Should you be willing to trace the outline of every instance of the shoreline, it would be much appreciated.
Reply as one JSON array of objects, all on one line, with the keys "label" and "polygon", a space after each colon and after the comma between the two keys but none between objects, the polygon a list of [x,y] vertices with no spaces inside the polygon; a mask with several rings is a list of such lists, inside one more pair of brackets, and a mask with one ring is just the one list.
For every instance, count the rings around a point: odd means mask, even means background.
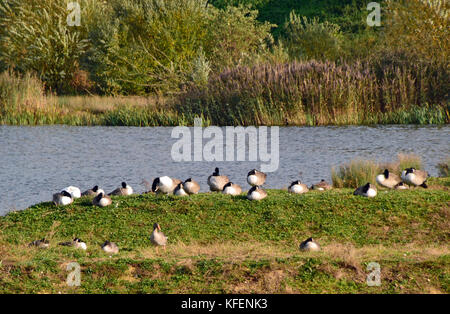
[{"label": "shoreline", "polygon": [[448,107],[439,105],[433,106],[413,106],[403,109],[384,112],[375,112],[371,115],[355,112],[338,112],[334,116],[306,113],[298,113],[295,118],[283,113],[283,108],[275,114],[276,118],[255,123],[235,120],[230,123],[221,123],[221,117],[185,112],[184,106],[173,104],[173,100],[150,97],[128,96],[124,97],[96,96],[45,96],[33,106],[28,105],[5,106],[4,112],[0,111],[0,125],[23,126],[54,125],[87,126],[122,126],[151,127],[194,126],[194,118],[199,117],[203,118],[203,126],[217,125],[222,126],[230,125],[237,126],[291,126],[295,127],[314,126],[341,126],[362,125],[366,126],[383,125],[446,125],[450,123],[450,116]]}]

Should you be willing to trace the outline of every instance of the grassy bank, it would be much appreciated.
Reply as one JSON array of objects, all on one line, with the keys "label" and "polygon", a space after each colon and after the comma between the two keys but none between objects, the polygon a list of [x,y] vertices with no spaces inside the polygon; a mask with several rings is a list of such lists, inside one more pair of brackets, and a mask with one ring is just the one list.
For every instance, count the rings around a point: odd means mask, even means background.
[{"label": "grassy bank", "polygon": [[[79,199],[74,204],[58,209],[50,203],[38,204],[24,211],[10,213],[0,219],[0,292],[37,292],[112,293],[120,292],[143,293],[233,293],[257,292],[274,293],[322,292],[339,293],[417,293],[450,292],[449,204],[450,198],[448,191],[450,180],[446,179],[430,179],[430,188],[407,191],[381,191],[374,200],[353,196],[351,189],[337,189],[326,193],[314,192],[299,196],[290,195],[285,191],[270,189],[268,198],[260,202],[248,202],[243,196],[233,197],[208,193],[182,199],[171,196],[140,195],[113,198],[113,206],[101,209],[92,207],[88,199]],[[151,227],[157,220],[170,240],[167,250],[157,254],[149,242]],[[81,265],[82,283],[78,288],[65,286],[67,263],[75,261]],[[381,287],[370,287],[365,284],[368,262],[378,262],[381,266]],[[298,249],[299,242],[310,236],[316,237],[324,249],[317,253],[301,253]],[[88,243],[88,250],[84,252],[54,244],[78,236]],[[110,258],[101,251],[99,245],[107,239],[117,242],[121,249],[120,253]],[[51,240],[51,247],[45,250],[27,248],[28,242],[45,236]]]}]

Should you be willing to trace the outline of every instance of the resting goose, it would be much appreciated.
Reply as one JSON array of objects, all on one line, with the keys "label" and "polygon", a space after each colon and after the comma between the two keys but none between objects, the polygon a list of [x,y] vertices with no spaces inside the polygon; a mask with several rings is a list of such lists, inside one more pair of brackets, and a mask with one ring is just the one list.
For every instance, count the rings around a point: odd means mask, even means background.
[{"label": "resting goose", "polygon": [[74,240],[72,241],[66,242],[62,242],[58,244],[64,246],[69,246],[85,250],[87,249],[87,246],[85,242],[78,238],[74,238]]},{"label": "resting goose", "polygon": [[309,190],[306,184],[301,183],[300,179],[296,181],[292,182],[288,189],[288,192],[295,194],[302,194],[308,192]]},{"label": "resting goose", "polygon": [[99,187],[100,186],[96,185],[91,189],[87,190],[82,193],[81,196],[94,196],[94,197],[101,193],[105,194],[104,190],[99,188]]},{"label": "resting goose", "polygon": [[427,172],[423,170],[418,170],[414,168],[407,168],[409,169],[405,169],[404,174],[404,179],[403,179],[406,184],[416,186],[414,187],[420,186],[424,188],[427,188],[426,181],[427,180],[429,176]]},{"label": "resting goose", "polygon": [[383,173],[376,176],[376,182],[381,186],[392,189],[398,184],[401,182],[401,178],[397,175],[393,173],[389,172],[389,170],[385,169]]},{"label": "resting goose", "polygon": [[306,240],[300,243],[300,250],[305,251],[320,251],[321,249],[319,244],[310,237]]},{"label": "resting goose", "polygon": [[220,175],[219,172],[219,168],[216,167],[214,173],[208,177],[208,178],[207,182],[209,186],[211,191],[223,191],[224,186],[230,181],[228,177],[224,175]]},{"label": "resting goose", "polygon": [[267,192],[258,186],[253,186],[249,191],[248,190],[247,199],[252,200],[261,200],[267,197]]},{"label": "resting goose", "polygon": [[377,194],[377,190],[375,185],[368,183],[356,189],[353,194],[356,195],[358,195],[366,197],[375,197]]},{"label": "resting goose", "polygon": [[70,193],[66,191],[61,191],[63,192],[53,194],[53,203],[58,206],[61,205],[63,206],[71,204],[73,202],[73,198],[71,194]]},{"label": "resting goose", "polygon": [[224,187],[222,193],[228,195],[240,195],[242,192],[241,186],[232,182],[228,182]]},{"label": "resting goose", "polygon": [[81,192],[79,188],[72,186],[70,186],[62,190],[65,191],[66,191],[71,194],[73,199],[76,199],[81,197]]},{"label": "resting goose", "polygon": [[181,196],[189,196],[189,194],[185,191],[184,186],[182,183],[179,183],[176,187],[174,191],[174,195]]},{"label": "resting goose", "polygon": [[198,194],[200,190],[200,186],[196,181],[191,178],[188,178],[183,184],[184,190],[189,194]]},{"label": "resting goose", "polygon": [[122,182],[121,185],[121,187],[116,189],[107,195],[127,196],[133,194],[133,190],[126,182]]},{"label": "resting goose", "polygon": [[248,173],[247,178],[247,182],[252,186],[260,186],[264,184],[267,176],[266,174],[255,169],[254,169],[249,172]]},{"label": "resting goose", "polygon": [[28,246],[30,247],[35,246],[33,247],[44,248],[48,248],[50,244],[49,245],[49,241],[44,238],[43,239],[32,241]]},{"label": "resting goose", "polygon": [[102,250],[107,253],[112,254],[117,254],[119,251],[119,249],[116,243],[108,241],[105,241],[101,246]]},{"label": "resting goose", "polygon": [[181,180],[180,180],[166,176],[161,176],[163,177],[158,177],[154,179],[152,186],[152,192],[159,193],[168,194],[172,194],[177,186],[178,186],[178,184],[182,183]]},{"label": "resting goose", "polygon": [[110,197],[101,192],[94,198],[92,202],[94,206],[104,207],[108,206],[112,204],[112,201]]},{"label": "resting goose", "polygon": [[397,184],[394,188],[394,189],[398,190],[402,190],[409,189],[409,187],[403,182],[401,182]]},{"label": "resting goose", "polygon": [[317,183],[313,185],[312,185],[311,189],[316,190],[322,191],[327,190],[333,189],[332,188],[332,187],[329,183],[322,179],[321,182]]}]

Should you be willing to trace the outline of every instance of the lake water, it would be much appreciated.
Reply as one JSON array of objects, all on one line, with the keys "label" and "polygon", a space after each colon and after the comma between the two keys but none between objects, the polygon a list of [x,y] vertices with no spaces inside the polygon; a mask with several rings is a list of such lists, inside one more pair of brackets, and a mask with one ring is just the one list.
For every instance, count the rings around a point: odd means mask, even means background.
[{"label": "lake water", "polygon": [[[52,194],[70,185],[79,186],[83,191],[97,184],[108,192],[119,186],[121,181],[125,181],[133,187],[136,193],[144,192],[143,178],[150,182],[154,177],[164,175],[185,179],[191,177],[200,183],[203,191],[209,190],[206,181],[216,166],[234,182],[247,188],[246,173],[253,168],[259,168],[260,162],[238,161],[207,162],[207,161],[176,162],[172,160],[171,153],[172,145],[178,140],[171,137],[172,128],[165,127],[149,128],[121,127],[85,127],[51,126],[30,127],[0,126],[0,216],[12,210],[23,209],[35,203],[52,200]],[[266,185],[269,188],[286,188],[290,182],[299,178],[309,185],[323,179],[330,180],[331,167],[359,157],[385,161],[393,160],[398,153],[415,153],[422,157],[425,168],[432,176],[437,174],[436,164],[450,155],[450,126],[433,127],[401,126],[350,126],[346,127],[284,127],[279,129],[279,166],[276,172],[269,173]]]}]

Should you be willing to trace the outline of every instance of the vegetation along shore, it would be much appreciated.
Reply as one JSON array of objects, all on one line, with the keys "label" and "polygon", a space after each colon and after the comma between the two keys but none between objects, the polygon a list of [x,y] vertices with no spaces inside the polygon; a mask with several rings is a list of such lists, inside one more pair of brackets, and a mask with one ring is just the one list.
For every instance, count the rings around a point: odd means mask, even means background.
[{"label": "vegetation along shore", "polygon": [[205,1],[199,0],[136,1],[124,0],[80,0],[81,22],[80,26],[67,26],[67,0],[20,1],[5,0],[0,3],[0,124],[19,125],[39,125],[48,124],[157,126],[192,125],[196,116],[202,117],[206,124],[226,125],[314,125],[379,124],[446,124],[450,120],[449,97],[449,80],[448,1],[383,1],[381,27],[371,27],[366,24],[368,0],[316,1],[314,5],[302,1],[230,0]]}]

